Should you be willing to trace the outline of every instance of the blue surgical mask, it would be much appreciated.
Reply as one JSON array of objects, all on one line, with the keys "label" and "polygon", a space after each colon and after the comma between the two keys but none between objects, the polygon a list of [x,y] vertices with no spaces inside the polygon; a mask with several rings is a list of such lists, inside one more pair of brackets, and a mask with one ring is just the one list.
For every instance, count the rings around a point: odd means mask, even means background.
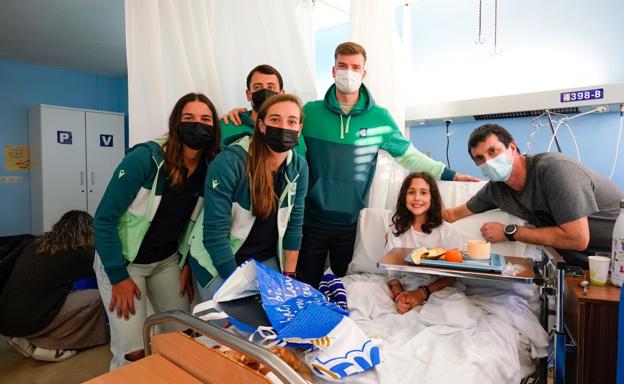
[{"label": "blue surgical mask", "polygon": [[488,179],[495,182],[506,182],[509,178],[511,174],[512,168],[512,161],[513,157],[509,156],[510,148],[496,157],[489,160],[479,166],[480,169],[483,175]]}]

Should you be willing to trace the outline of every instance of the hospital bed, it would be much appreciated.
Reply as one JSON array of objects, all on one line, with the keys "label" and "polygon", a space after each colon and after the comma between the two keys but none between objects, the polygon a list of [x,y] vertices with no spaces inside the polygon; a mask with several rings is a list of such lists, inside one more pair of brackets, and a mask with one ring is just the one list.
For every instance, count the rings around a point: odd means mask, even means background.
[{"label": "hospital bed", "polygon": [[[378,239],[389,223],[390,209],[366,209],[361,212],[353,261],[349,268],[349,275],[344,278],[352,318],[371,337],[408,326],[401,317],[409,316],[407,322],[428,326],[459,330],[464,326],[461,321],[449,321],[447,317],[464,318],[473,322],[473,326],[464,332],[458,332],[455,336],[465,334],[459,340],[465,348],[490,348],[489,352],[455,359],[455,375],[465,378],[460,382],[546,382],[547,366],[553,367],[554,383],[564,383],[565,339],[563,328],[563,294],[565,262],[555,250],[518,243],[493,244],[493,251],[524,266],[524,270],[514,275],[454,269],[420,267],[380,258],[384,253],[383,239]],[[404,315],[392,314],[394,308],[389,297],[383,269],[392,269],[405,272],[457,277],[465,287],[463,291],[434,294],[418,314],[408,313]],[[445,339],[434,333],[426,337],[417,332],[409,333],[398,331],[395,337],[385,337],[392,348],[399,338],[412,338],[412,342],[400,344],[395,352],[382,349],[386,356],[407,354],[415,361],[426,359],[426,352],[418,350],[421,343],[435,345],[436,358],[423,361],[420,368],[411,371],[414,376],[418,375],[422,382],[457,382],[451,376],[445,377],[446,366],[435,364],[436,359],[445,354],[462,354],[461,348],[454,348],[450,340],[444,348]],[[480,222],[489,221],[522,224],[521,220],[501,211],[493,211],[452,223],[464,241],[479,238]],[[391,372],[406,372],[419,363],[407,362],[387,369],[378,366],[376,379],[386,383],[400,378]],[[520,346],[515,358],[511,339],[522,334],[531,334],[533,338],[528,349],[525,342],[523,357]],[[449,196],[449,189],[466,188],[471,192],[480,186],[460,183],[441,185],[443,196]],[[507,313],[502,303],[519,303],[512,311],[521,311],[527,319],[515,318]],[[501,350],[491,349],[488,343],[497,340],[497,332],[510,332],[499,345]],[[470,334],[478,330],[484,335],[490,335],[479,342],[472,343]],[[377,303],[371,304],[357,295],[359,291],[375,296]],[[495,323],[490,329],[491,322],[513,324],[513,329],[500,330]],[[514,358],[523,362],[515,371],[507,369],[513,364]],[[544,358],[536,359],[527,352],[537,349]],[[379,321],[388,321],[388,327],[380,327]],[[427,284],[427,280],[422,280],[411,287]],[[480,380],[480,375],[489,375],[490,380]],[[489,358],[493,364],[480,364]],[[396,257],[403,262],[404,253]],[[409,347],[411,352],[406,352],[404,346]],[[483,321],[483,310],[487,313]],[[536,367],[531,365],[537,359]],[[460,309],[452,310],[453,305]],[[445,202],[446,206],[455,206]],[[479,367],[476,371],[471,366]]]},{"label": "hospital bed", "polygon": [[[462,289],[452,288],[435,293],[425,305],[404,315],[396,314],[386,284],[384,266],[377,263],[384,254],[383,233],[387,230],[392,206],[396,200],[397,186],[404,176],[385,172],[377,174],[387,178],[381,182],[383,192],[373,183],[370,204],[377,207],[361,210],[353,260],[349,267],[349,274],[342,279],[346,289],[352,318],[369,337],[380,343],[383,362],[374,369],[341,380],[346,383],[413,382],[443,383],[450,382],[525,382],[546,383],[547,368],[552,366],[555,384],[564,383],[566,341],[563,325],[563,295],[565,262],[552,248],[536,247],[517,242],[494,243],[492,251],[508,257],[522,257],[527,267],[523,276],[508,276],[467,273],[455,271],[425,271],[460,277]],[[174,319],[263,363],[285,382],[302,382],[300,377],[267,351],[200,320],[177,314],[173,317],[165,313],[148,319],[145,334],[146,352],[149,353],[149,336],[151,327],[156,323]],[[464,240],[479,238],[479,228],[483,221],[523,224],[522,220],[497,210],[465,218],[453,224]],[[482,186],[478,183],[439,182],[444,205],[450,208],[464,202]],[[387,177],[395,177],[390,183]]]}]

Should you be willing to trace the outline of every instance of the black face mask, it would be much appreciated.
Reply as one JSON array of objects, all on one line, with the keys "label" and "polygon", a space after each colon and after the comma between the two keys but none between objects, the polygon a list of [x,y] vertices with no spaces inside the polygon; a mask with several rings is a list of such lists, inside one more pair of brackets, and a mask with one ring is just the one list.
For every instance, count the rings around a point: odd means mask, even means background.
[{"label": "black face mask", "polygon": [[266,130],[264,134],[264,139],[266,144],[269,148],[275,152],[282,153],[287,151],[293,148],[297,145],[298,141],[298,136],[299,132],[289,129],[284,129],[266,125]]},{"label": "black face mask", "polygon": [[190,148],[194,150],[199,150],[206,146],[214,137],[214,126],[205,124],[198,122],[180,122],[180,134],[182,142]]},{"label": "black face mask", "polygon": [[252,100],[252,106],[255,111],[258,111],[263,102],[270,97],[279,93],[268,89],[261,89],[256,91],[255,91],[251,94]]}]

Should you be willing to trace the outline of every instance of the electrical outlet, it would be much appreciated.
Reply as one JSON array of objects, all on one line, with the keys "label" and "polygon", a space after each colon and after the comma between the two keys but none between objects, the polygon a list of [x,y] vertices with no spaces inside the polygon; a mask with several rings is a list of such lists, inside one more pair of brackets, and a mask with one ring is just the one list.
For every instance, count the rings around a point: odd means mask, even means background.
[{"label": "electrical outlet", "polygon": [[0,184],[19,184],[23,182],[23,177],[21,176],[0,176]]}]

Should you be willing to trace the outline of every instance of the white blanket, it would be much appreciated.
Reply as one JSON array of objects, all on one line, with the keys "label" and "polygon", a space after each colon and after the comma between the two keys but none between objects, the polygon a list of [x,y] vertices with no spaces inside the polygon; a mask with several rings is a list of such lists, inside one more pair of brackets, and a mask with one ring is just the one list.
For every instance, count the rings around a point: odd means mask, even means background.
[{"label": "white blanket", "polygon": [[[395,383],[412,382],[438,384],[447,383],[516,383],[534,370],[531,358],[546,356],[547,334],[540,325],[535,314],[537,294],[534,287],[516,284],[504,284],[469,280],[431,295],[426,304],[402,315],[396,312],[384,276],[369,274],[355,274],[343,278],[347,293],[351,317],[368,336],[378,341],[381,349],[382,362],[375,370],[356,375],[343,381],[347,383]],[[407,285],[418,286],[430,277],[413,274],[414,281]]]}]

